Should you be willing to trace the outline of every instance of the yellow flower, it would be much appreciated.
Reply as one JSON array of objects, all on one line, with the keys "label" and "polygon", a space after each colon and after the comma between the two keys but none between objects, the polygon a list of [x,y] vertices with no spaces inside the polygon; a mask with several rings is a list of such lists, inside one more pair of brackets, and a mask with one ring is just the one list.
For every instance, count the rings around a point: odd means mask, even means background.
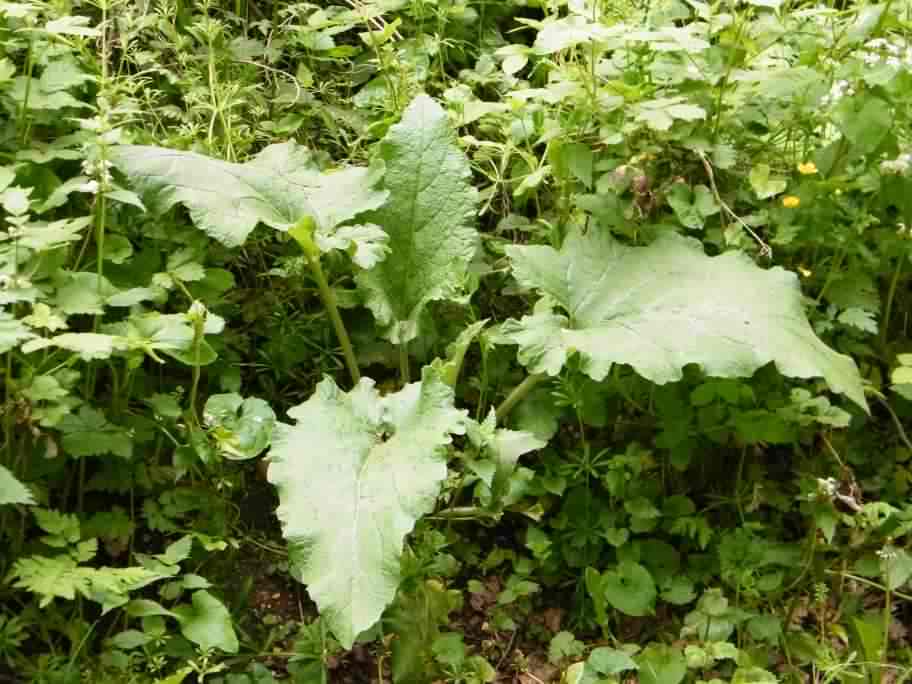
[{"label": "yellow flower", "polygon": [[797,168],[800,174],[805,175],[810,175],[814,174],[818,172],[815,162],[806,162],[798,164]]},{"label": "yellow flower", "polygon": [[796,208],[800,205],[800,197],[789,195],[782,198],[782,206],[789,209]]},{"label": "yellow flower", "polygon": [[802,266],[799,266],[797,270],[798,270],[801,275],[806,278],[810,277],[811,276],[813,272],[810,270]]}]

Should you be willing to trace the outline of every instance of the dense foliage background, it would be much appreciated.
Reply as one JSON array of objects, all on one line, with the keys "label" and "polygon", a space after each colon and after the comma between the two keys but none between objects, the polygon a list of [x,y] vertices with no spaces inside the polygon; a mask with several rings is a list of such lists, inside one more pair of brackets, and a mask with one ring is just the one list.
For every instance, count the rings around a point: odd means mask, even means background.
[{"label": "dense foliage background", "polygon": [[72,683],[549,682],[903,682],[912,679],[912,440],[912,127],[912,1],[819,4],[786,0],[325,0],[316,2],[55,0],[0,2],[0,370],[3,380],[0,468],[0,682]]}]

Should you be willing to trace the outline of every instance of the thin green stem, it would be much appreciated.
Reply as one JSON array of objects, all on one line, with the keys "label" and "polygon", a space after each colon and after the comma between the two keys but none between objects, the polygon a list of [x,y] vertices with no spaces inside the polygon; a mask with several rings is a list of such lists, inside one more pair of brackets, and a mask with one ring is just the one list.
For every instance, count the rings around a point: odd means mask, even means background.
[{"label": "thin green stem", "polygon": [[743,526],[745,523],[745,516],[741,499],[741,489],[743,478],[743,474],[747,449],[747,446],[743,446],[741,452],[737,472],[735,490],[735,499],[740,521]]},{"label": "thin green stem", "polygon": [[534,374],[527,376],[518,386],[517,385],[496,409],[496,415],[498,422],[503,421],[516,405],[521,401],[536,387],[548,377],[544,374]]},{"label": "thin green stem", "polygon": [[195,422],[197,419],[197,403],[198,391],[201,374],[200,356],[203,337],[203,333],[204,321],[194,321],[193,359],[191,388],[189,399],[189,409]]},{"label": "thin green stem", "polygon": [[320,261],[321,253],[314,241],[313,235],[316,228],[316,224],[313,218],[305,215],[289,233],[302,250],[316,282],[322,301],[331,321],[342,350],[345,362],[351,377],[353,384],[358,384],[361,377],[357,360],[347,330],[339,312],[334,293],[328,283]]},{"label": "thin green stem", "polygon": [[903,264],[905,260],[905,254],[900,254],[889,287],[886,300],[883,319],[880,332],[880,339],[881,345],[886,345],[892,313],[894,301],[902,271]]},{"label": "thin green stem", "polygon": [[[850,580],[866,586],[886,592],[888,590],[886,586],[872,580],[840,570],[833,570],[827,569],[823,571],[829,575],[836,575],[842,578]],[[896,597],[905,601],[912,601],[912,595],[894,591],[890,592]]]},{"label": "thin green stem", "polygon": [[307,253],[307,260],[318,287],[321,298],[329,316],[342,349],[344,359],[353,383],[357,384],[361,378],[360,372],[357,361],[347,330],[339,312],[335,296],[327,281],[318,255]]},{"label": "thin green stem", "polygon": [[25,85],[23,99],[20,106],[20,117],[21,135],[20,140],[23,145],[26,143],[29,134],[28,109],[30,99],[32,75],[34,66],[33,51],[33,39],[30,38],[27,49],[25,71]]},{"label": "thin green stem", "polygon": [[888,656],[889,650],[890,629],[892,622],[892,591],[888,584],[885,593],[885,599],[883,617],[883,641],[881,659],[881,663],[883,667],[889,666]]},{"label": "thin green stem", "polygon": [[399,344],[399,353],[400,373],[401,381],[403,386],[407,385],[410,381],[410,373],[408,349],[408,342],[403,342]]},{"label": "thin green stem", "polygon": [[848,248],[844,245],[833,261],[828,271],[827,276],[823,285],[814,303],[818,306],[822,301],[828,289],[840,271]]}]

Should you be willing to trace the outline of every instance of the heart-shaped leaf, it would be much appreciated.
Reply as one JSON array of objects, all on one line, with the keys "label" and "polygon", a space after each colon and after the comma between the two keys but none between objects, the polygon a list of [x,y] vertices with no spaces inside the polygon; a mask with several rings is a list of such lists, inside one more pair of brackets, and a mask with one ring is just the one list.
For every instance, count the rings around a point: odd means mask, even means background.
[{"label": "heart-shaped leaf", "polygon": [[340,643],[348,649],[360,633],[373,625],[397,592],[402,543],[417,519],[432,510],[446,473],[445,449],[451,434],[464,432],[465,412],[453,407],[453,390],[427,367],[420,382],[411,384],[394,394],[381,396],[370,379],[363,379],[350,393],[343,393],[329,377],[319,384],[313,397],[288,412],[297,423],[292,427],[280,425],[273,443],[268,479],[277,487],[280,503],[278,510],[295,575],[305,584]]}]

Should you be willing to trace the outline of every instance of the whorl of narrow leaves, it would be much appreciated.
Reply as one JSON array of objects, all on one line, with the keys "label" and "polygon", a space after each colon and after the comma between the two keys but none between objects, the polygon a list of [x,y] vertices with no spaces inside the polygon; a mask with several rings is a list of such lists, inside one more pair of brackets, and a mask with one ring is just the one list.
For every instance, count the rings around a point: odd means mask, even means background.
[{"label": "whorl of narrow leaves", "polygon": [[297,423],[293,426],[281,426],[274,437],[268,478],[278,489],[280,504],[277,512],[288,544],[294,573],[303,582],[341,644],[348,649],[359,633],[371,627],[394,597],[399,583],[399,562],[405,535],[411,531],[417,519],[431,511],[447,473],[445,449],[453,434],[464,433],[465,412],[453,407],[453,390],[432,370],[426,368],[421,382],[411,384],[394,394],[381,396],[370,379],[363,379],[351,392],[343,393],[329,377],[319,384],[312,398],[288,412]]},{"label": "whorl of narrow leaves", "polygon": [[564,312],[542,312],[503,324],[499,340],[519,345],[519,360],[532,371],[557,375],[572,352],[579,352],[583,370],[596,381],[605,378],[614,363],[628,364],[648,380],[661,384],[681,379],[683,366],[698,363],[709,376],[746,377],[772,361],[783,375],[800,378],[823,377],[834,391],[844,394],[860,406],[867,409],[860,374],[852,359],[830,349],[816,336],[805,316],[796,275],[780,268],[761,269],[741,252],[729,252],[717,257],[706,256],[699,242],[672,233],[645,247],[628,247],[597,231],[569,234],[560,252],[548,246],[508,246],[506,250],[519,284],[546,293]]},{"label": "whorl of narrow leaves", "polygon": [[378,211],[369,213],[364,219],[380,226],[389,235],[390,256],[370,271],[358,274],[358,283],[365,293],[366,303],[393,343],[404,343],[418,336],[418,320],[429,301],[453,299],[459,294],[479,238],[473,225],[477,207],[477,192],[472,185],[468,160],[457,146],[445,111],[429,97],[423,95],[416,98],[406,110],[400,123],[392,127],[381,144],[381,156],[386,165],[383,186],[389,193],[389,199]]}]

